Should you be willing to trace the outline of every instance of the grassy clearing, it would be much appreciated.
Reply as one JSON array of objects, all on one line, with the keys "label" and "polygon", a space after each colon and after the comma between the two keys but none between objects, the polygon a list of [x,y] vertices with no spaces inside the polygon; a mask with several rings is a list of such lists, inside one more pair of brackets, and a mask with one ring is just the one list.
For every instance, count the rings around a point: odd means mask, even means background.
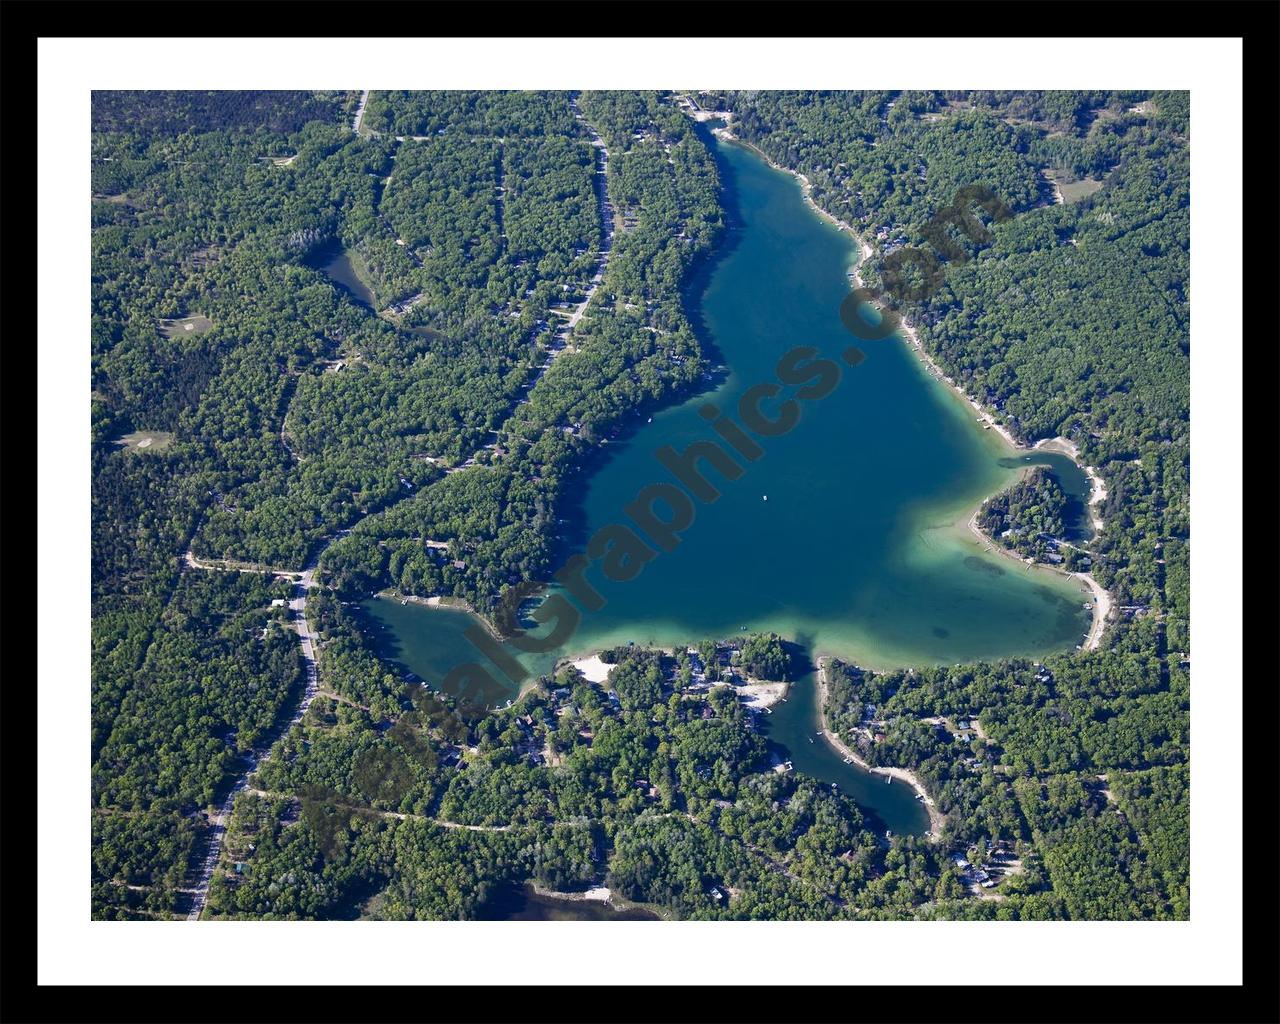
[{"label": "grassy clearing", "polygon": [[114,443],[123,447],[126,451],[139,452],[154,452],[163,450],[172,444],[175,439],[175,435],[169,432],[157,431],[136,431],[117,439]]},{"label": "grassy clearing", "polygon": [[158,321],[160,332],[167,338],[206,333],[214,326],[212,321],[202,315],[194,315],[190,317],[173,320],[166,320],[162,319]]},{"label": "grassy clearing", "polygon": [[1102,181],[1090,178],[1076,179],[1072,173],[1063,169],[1045,169],[1044,174],[1045,178],[1053,185],[1061,203],[1070,204],[1077,202],[1093,194],[1104,186]]}]

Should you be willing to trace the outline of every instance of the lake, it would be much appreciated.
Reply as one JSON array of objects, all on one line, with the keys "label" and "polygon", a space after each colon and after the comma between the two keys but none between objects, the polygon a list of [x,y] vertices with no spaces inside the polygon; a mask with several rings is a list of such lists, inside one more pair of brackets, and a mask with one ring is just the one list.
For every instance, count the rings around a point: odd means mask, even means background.
[{"label": "lake", "polygon": [[[585,575],[608,602],[600,611],[588,612],[564,649],[524,660],[533,672],[547,671],[557,658],[630,642],[666,646],[769,629],[799,643],[813,658],[830,654],[871,668],[962,662],[1070,650],[1082,642],[1091,621],[1084,584],[986,552],[966,525],[981,500],[1012,484],[1030,464],[1049,466],[1073,500],[1073,530],[1086,537],[1088,480],[1069,458],[1058,453],[1017,451],[979,424],[969,404],[929,375],[901,338],[861,342],[847,331],[838,315],[856,253],[853,240],[805,206],[798,182],[741,145],[715,141],[732,227],[696,301],[704,336],[727,369],[712,390],[638,423],[580,487],[580,506],[565,513],[578,528],[565,538],[566,556],[604,524],[627,521],[622,509],[649,483],[675,482],[654,453],[666,444],[681,452],[694,441],[719,439],[700,411],[709,403],[735,417],[739,396],[754,385],[774,382],[778,358],[797,345],[812,346],[841,366],[840,382],[828,396],[801,403],[801,422],[785,436],[756,438],[765,453],[732,482],[705,471],[722,496],[697,508],[675,551],[660,553],[629,582],[609,582],[595,565]],[[817,728],[816,685],[808,674],[769,718],[770,739],[789,750],[797,769],[838,785],[893,832],[923,833],[928,819],[909,789],[845,764],[822,740],[806,742]],[[365,605],[381,628],[380,649],[437,686],[450,666],[482,659],[461,635],[470,620],[464,613],[378,599]],[[855,342],[867,355],[856,367],[839,362],[841,353]],[[495,668],[494,700],[516,695]]]},{"label": "lake", "polygon": [[569,900],[536,893],[531,883],[519,886],[512,886],[502,892],[481,911],[478,920],[530,921],[617,921],[660,920],[657,915],[640,907],[630,907],[616,910],[612,905],[590,900]]},{"label": "lake", "polygon": [[304,261],[305,265],[321,271],[359,303],[371,309],[375,309],[375,297],[372,291],[356,272],[351,256],[337,243],[332,243],[321,248]]}]

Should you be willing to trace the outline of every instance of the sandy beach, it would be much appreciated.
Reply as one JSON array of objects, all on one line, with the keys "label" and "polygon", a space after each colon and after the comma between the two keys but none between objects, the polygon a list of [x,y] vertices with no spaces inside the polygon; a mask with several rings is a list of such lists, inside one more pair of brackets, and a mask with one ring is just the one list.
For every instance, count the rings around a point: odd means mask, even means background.
[{"label": "sandy beach", "polygon": [[[805,174],[779,165],[755,145],[737,138],[729,129],[715,129],[714,134],[723,139],[734,141],[750,149],[774,169],[790,174],[799,180],[804,201],[816,214],[840,230],[849,233],[860,248],[860,259],[851,269],[856,286],[862,287],[865,283],[860,269],[874,253],[873,246],[849,224],[820,207],[813,199],[811,182]],[[948,376],[925,350],[913,325],[899,314],[900,330],[931,375],[947,384],[969,404],[983,423],[1000,434],[1011,447],[1024,450],[1029,447],[1017,441],[1010,432],[974,399],[968,395],[958,383]]]},{"label": "sandy beach", "polygon": [[[507,638],[489,617],[480,613],[468,602],[464,599],[448,595],[436,595],[425,597],[403,593],[392,588],[377,592],[376,596],[383,599],[398,601],[403,604],[411,603],[430,608],[446,608],[465,612],[479,621],[493,638],[504,642]],[[522,689],[527,689],[530,684],[526,683]]]},{"label": "sandy beach", "polygon": [[[741,702],[745,707],[761,710],[771,707],[787,695],[790,685],[785,682],[760,681],[746,676],[746,683],[733,686]],[[717,683],[711,685],[734,685],[726,683]]]},{"label": "sandy beach", "polygon": [[[1062,437],[1041,440],[1030,446],[1015,439],[1008,429],[998,422],[992,413],[965,392],[962,386],[944,372],[922,345],[916,327],[900,315],[900,329],[919,358],[934,377],[944,382],[966,401],[985,425],[996,431],[1012,448],[1022,451],[1037,449],[1057,451],[1067,455],[1081,467],[1091,481],[1090,513],[1096,531],[1101,529],[1101,520],[1093,507],[1106,498],[1105,483],[1096,469],[1081,462],[1078,449],[1074,442]],[[780,165],[752,143],[737,138],[729,128],[713,129],[714,134],[723,139],[733,141],[750,149],[774,169],[790,174],[799,180],[804,201],[817,215],[853,237],[860,249],[860,261],[852,267],[855,282],[859,287],[865,284],[860,269],[874,253],[872,246],[849,224],[820,207],[813,199],[811,182],[805,174]]]},{"label": "sandy beach", "polygon": [[589,657],[581,658],[570,663],[581,672],[588,681],[599,684],[606,682],[609,672],[614,665],[604,662],[597,653]]},{"label": "sandy beach", "polygon": [[1082,647],[1086,650],[1095,650],[1099,647],[1106,623],[1107,618],[1112,608],[1112,600],[1108,592],[1089,573],[1074,573],[1074,577],[1083,580],[1089,587],[1093,595],[1093,622],[1088,637]]},{"label": "sandy beach", "polygon": [[[445,607],[464,611],[483,619],[468,602],[461,598],[437,595],[426,597],[408,594],[390,588],[380,592],[377,596],[390,600],[397,600],[403,603],[411,603],[433,608]],[[486,623],[493,632],[492,625]]]},{"label": "sandy beach", "polygon": [[[1088,510],[1095,534],[1101,532],[1103,524],[1097,508],[1106,496],[1106,485],[1097,469],[1081,462],[1077,444],[1062,436],[1041,440],[1032,445],[1022,443],[958,383],[944,371],[925,349],[914,326],[900,316],[900,331],[931,376],[943,382],[967,403],[984,426],[996,432],[1010,448],[1019,451],[1037,450],[1055,451],[1066,455],[1079,465],[1091,482]],[[737,138],[728,127],[712,130],[719,138],[735,141],[753,151],[771,167],[792,175],[799,180],[804,201],[817,215],[853,237],[860,249],[860,260],[851,269],[855,285],[864,286],[861,268],[874,253],[872,246],[851,225],[818,206],[813,199],[811,181],[802,173],[779,165],[755,145]],[[1093,625],[1082,648],[1092,651],[1099,646],[1112,603],[1110,596],[1089,574],[1068,574],[1083,579],[1093,593]],[[976,527],[976,511],[968,524],[979,540],[995,551],[1003,553],[1023,562],[1021,557],[998,546]],[[1046,569],[1063,572],[1045,564]]]},{"label": "sandy beach", "polygon": [[602,886],[589,889],[582,892],[564,892],[546,888],[535,881],[532,885],[533,890],[537,895],[548,898],[567,901],[586,901],[611,903],[611,889]]},{"label": "sandy beach", "polygon": [[818,657],[819,701],[820,722],[823,736],[836,751],[870,773],[888,776],[903,781],[921,795],[930,820],[930,841],[938,842],[947,819],[938,809],[919,777],[908,768],[873,766],[847,746],[831,729],[826,714],[828,691],[826,672],[827,657]]},{"label": "sandy beach", "polygon": [[1060,436],[1055,438],[1039,440],[1032,448],[1039,450],[1053,451],[1065,454],[1081,467],[1090,481],[1091,489],[1088,506],[1091,523],[1096,534],[1102,531],[1103,522],[1096,506],[1106,499],[1107,493],[1105,482],[1096,469],[1082,462],[1077,445],[1069,439]]},{"label": "sandy beach", "polygon": [[967,523],[968,529],[982,546],[991,553],[1009,558],[1030,571],[1047,571],[1072,579],[1079,579],[1087,585],[1092,595],[1092,621],[1089,633],[1081,647],[1085,650],[1096,650],[1099,646],[1113,602],[1109,594],[1089,573],[1070,572],[1051,564],[1035,562],[1029,562],[1015,551],[1004,547],[979,528],[976,521],[978,510],[974,510]]},{"label": "sandy beach", "polygon": [[[738,684],[715,682],[712,686],[730,686],[745,707],[761,710],[771,707],[787,695],[790,683],[778,681],[766,681],[745,677],[745,682]],[[607,681],[609,672],[615,665],[602,660],[598,652],[568,661],[572,666],[578,669],[589,682],[604,685]],[[674,654],[674,648],[657,648],[670,656]]]}]

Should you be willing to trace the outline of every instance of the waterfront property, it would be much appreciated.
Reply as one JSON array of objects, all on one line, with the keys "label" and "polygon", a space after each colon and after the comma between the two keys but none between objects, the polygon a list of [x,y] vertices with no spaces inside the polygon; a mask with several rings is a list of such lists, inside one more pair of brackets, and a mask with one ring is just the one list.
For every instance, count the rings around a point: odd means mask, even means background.
[{"label": "waterfront property", "polygon": [[[587,575],[607,600],[604,608],[588,613],[561,656],[635,641],[664,647],[747,629],[774,630],[818,651],[871,667],[961,661],[1071,649],[1089,626],[1080,584],[1043,571],[1021,572],[982,547],[964,525],[982,499],[1009,484],[1031,463],[1046,464],[1070,478],[1066,455],[1018,452],[973,421],[968,405],[925,372],[905,343],[892,339],[867,346],[866,359],[845,370],[837,388],[820,402],[805,404],[801,423],[785,436],[761,439],[767,454],[745,466],[740,484],[702,467],[722,497],[699,506],[677,549],[654,558],[636,579],[610,583],[597,570]],[[746,147],[717,141],[727,196],[739,223],[731,253],[716,266],[698,300],[705,329],[729,370],[718,388],[640,426],[633,436],[609,447],[612,457],[586,483],[574,534],[565,538],[566,555],[603,524],[622,521],[622,510],[647,483],[672,481],[654,452],[715,439],[702,408],[734,409],[744,390],[772,378],[779,355],[802,344],[836,356],[850,344],[838,310],[848,288],[845,270],[855,255],[851,238],[811,212],[794,177],[772,169]],[[390,652],[435,686],[455,666],[477,660],[478,652],[464,637],[466,616],[378,601],[370,607],[388,632]],[[822,745],[804,743],[774,715],[771,729],[802,771],[852,787],[861,803],[881,813],[893,831],[922,831],[928,822],[909,787],[855,784],[859,770]],[[791,713],[806,717],[816,699],[803,682]],[[531,672],[546,671],[554,655],[519,655]],[[492,701],[516,691],[495,669]]]}]

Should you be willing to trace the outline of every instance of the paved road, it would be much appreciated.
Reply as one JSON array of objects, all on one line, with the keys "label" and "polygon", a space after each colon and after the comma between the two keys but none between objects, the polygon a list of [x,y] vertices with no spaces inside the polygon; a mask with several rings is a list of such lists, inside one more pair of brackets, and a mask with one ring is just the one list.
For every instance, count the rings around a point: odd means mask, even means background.
[{"label": "paved road", "polygon": [[577,324],[584,314],[592,298],[602,283],[609,259],[615,234],[613,210],[608,198],[607,177],[609,153],[601,136],[579,111],[576,94],[571,101],[575,117],[585,126],[592,136],[592,145],[600,151],[601,161],[597,171],[596,193],[602,225],[602,241],[598,266],[583,300],[570,315],[560,329],[561,335],[567,335]]},{"label": "paved road", "polygon": [[[350,527],[333,536],[315,555],[308,566],[300,572],[241,563],[201,561],[189,550],[184,561],[193,569],[270,573],[277,576],[295,578],[295,595],[290,602],[306,665],[306,685],[303,697],[292,717],[274,730],[264,742],[249,755],[247,764],[213,818],[210,845],[193,889],[193,902],[187,920],[198,921],[207,902],[209,884],[220,857],[227,825],[236,797],[248,788],[248,780],[266,761],[275,742],[300,722],[318,692],[317,648],[319,640],[312,631],[306,616],[306,602],[309,591],[316,585],[315,574],[320,560],[331,545],[352,532]],[[591,133],[593,145],[601,151],[601,163],[597,171],[597,194],[603,229],[600,259],[586,296],[561,329],[565,335],[578,323],[603,280],[614,238],[614,218],[607,191],[608,150],[595,128],[578,112],[576,95],[572,101],[575,114]],[[471,826],[439,821],[444,827],[483,831],[503,831],[506,827]],[[352,129],[358,133],[368,96],[365,89]],[[530,391],[552,362],[548,359],[530,386]],[[457,472],[469,467],[454,467],[446,472]],[[529,401],[526,395],[519,404]]]},{"label": "paved road", "polygon": [[353,122],[352,127],[353,133],[359,134],[362,121],[368,101],[370,90],[364,90],[356,113]]},{"label": "paved road", "polygon": [[[212,821],[213,827],[209,848],[194,886],[192,904],[187,920],[194,921],[199,919],[206,904],[210,880],[219,860],[227,825],[236,797],[247,788],[249,777],[265,763],[275,742],[301,721],[317,693],[318,679],[316,654],[317,639],[306,617],[306,597],[311,588],[315,586],[315,571],[319,558],[318,554],[311,564],[300,573],[295,588],[295,595],[288,606],[294,613],[294,625],[301,639],[301,649],[306,665],[306,682],[303,696],[291,718],[274,730],[248,757],[248,764],[227,795]],[[190,557],[188,563],[197,568],[207,568]],[[334,537],[335,541],[351,531],[347,530]]]}]

